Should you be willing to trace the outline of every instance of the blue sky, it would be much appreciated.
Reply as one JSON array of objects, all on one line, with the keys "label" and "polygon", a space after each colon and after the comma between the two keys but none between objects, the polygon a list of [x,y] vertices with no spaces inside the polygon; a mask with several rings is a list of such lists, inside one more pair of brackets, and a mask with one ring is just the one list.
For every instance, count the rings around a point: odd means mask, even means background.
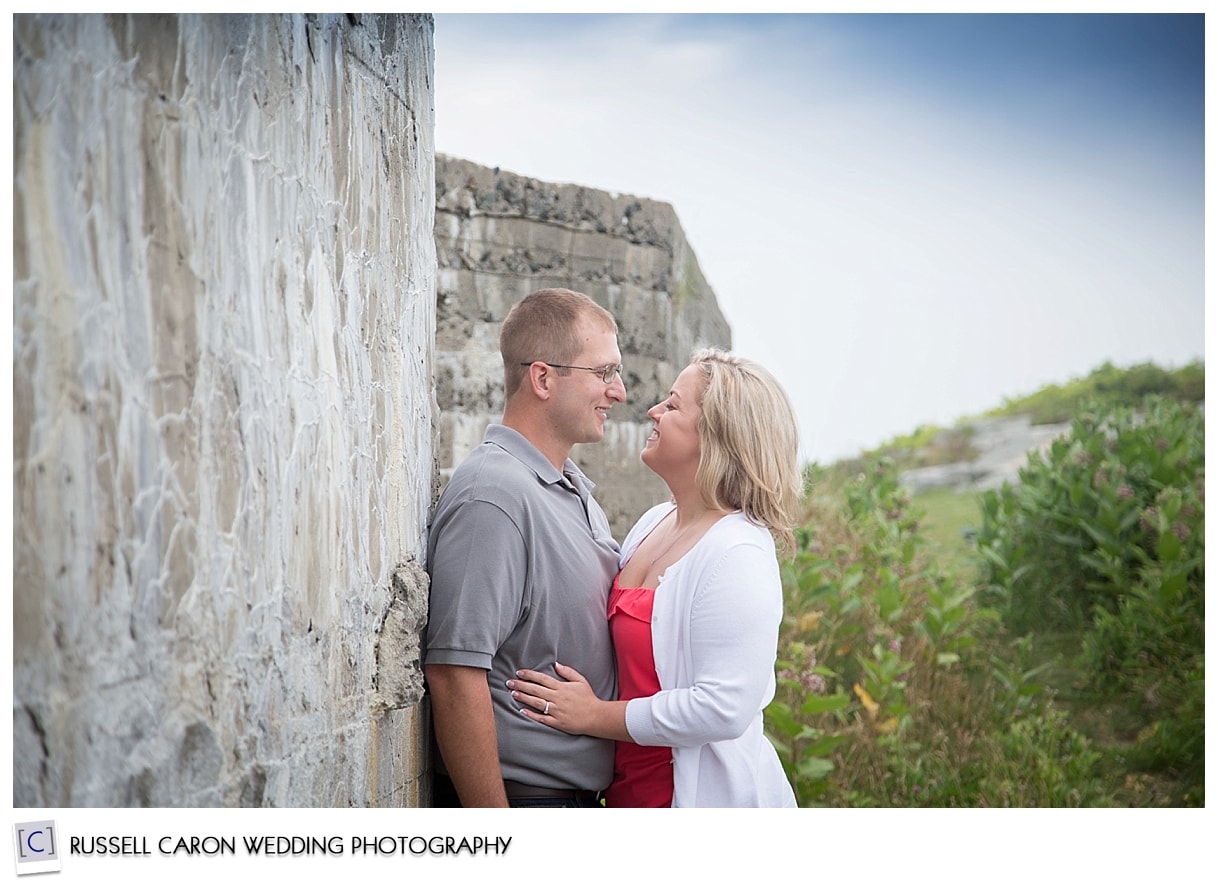
[{"label": "blue sky", "polygon": [[762,361],[783,380],[800,413],[804,458],[831,461],[927,424],[947,425],[1048,384],[1084,375],[1105,361],[1126,365],[1149,360],[1170,368],[1204,356],[1204,18],[1200,15],[982,15],[436,14],[435,19],[436,150],[546,180],[572,182],[671,203],[733,329],[735,351]]}]

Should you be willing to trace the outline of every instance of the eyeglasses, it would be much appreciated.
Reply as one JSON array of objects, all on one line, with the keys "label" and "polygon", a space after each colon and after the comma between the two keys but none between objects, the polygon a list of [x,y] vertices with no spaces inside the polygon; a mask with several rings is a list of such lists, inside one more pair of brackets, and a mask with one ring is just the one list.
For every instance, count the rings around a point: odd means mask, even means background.
[{"label": "eyeglasses", "polygon": [[[606,385],[611,385],[621,373],[624,367],[620,364],[614,365],[609,365],[602,367],[587,367],[555,364],[546,362],[541,362],[552,368],[579,369],[577,370],[589,371],[598,374]],[[520,366],[528,366],[535,362],[521,362]]]}]

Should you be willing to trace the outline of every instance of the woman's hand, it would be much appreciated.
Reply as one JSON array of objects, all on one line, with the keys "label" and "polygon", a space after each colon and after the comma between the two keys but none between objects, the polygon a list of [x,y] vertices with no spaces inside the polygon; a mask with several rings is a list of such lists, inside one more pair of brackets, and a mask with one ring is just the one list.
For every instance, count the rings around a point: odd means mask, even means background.
[{"label": "woman's hand", "polygon": [[521,706],[521,713],[530,719],[572,734],[586,734],[581,724],[587,723],[594,710],[594,705],[601,702],[593,692],[586,679],[575,669],[556,662],[555,669],[564,679],[560,680],[537,671],[529,670],[516,671],[519,679],[507,680],[507,686],[512,692],[512,696]]},{"label": "woman's hand", "polygon": [[506,681],[512,696],[521,706],[521,713],[532,720],[571,734],[583,734],[619,740],[630,740],[625,729],[625,702],[603,701],[596,696],[585,678],[576,669],[555,662],[555,670],[564,679],[559,679],[534,670],[517,671],[517,678]]}]

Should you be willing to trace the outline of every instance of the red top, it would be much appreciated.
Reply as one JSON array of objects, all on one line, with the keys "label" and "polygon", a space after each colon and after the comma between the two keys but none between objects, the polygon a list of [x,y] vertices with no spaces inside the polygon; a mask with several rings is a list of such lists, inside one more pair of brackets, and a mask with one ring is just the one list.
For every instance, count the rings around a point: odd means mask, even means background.
[{"label": "red top", "polygon": [[[615,648],[619,682],[619,700],[626,700],[654,695],[661,689],[654,661],[651,630],[654,590],[640,587],[620,587],[616,576],[609,595],[607,615]],[[671,807],[674,792],[671,749],[667,747],[646,746],[620,740],[616,746],[613,782],[604,794],[607,807]]]}]

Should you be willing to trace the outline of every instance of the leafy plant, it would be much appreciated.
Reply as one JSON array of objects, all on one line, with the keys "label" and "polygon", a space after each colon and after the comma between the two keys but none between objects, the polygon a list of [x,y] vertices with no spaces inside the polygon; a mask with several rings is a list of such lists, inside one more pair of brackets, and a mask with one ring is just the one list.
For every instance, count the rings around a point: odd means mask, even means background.
[{"label": "leafy plant", "polygon": [[1140,721],[1141,734],[1128,759],[1136,769],[1169,769],[1196,801],[1204,783],[1204,418],[1193,405],[1150,396],[1141,407],[1091,405],[1074,419],[1070,434],[1055,442],[1043,456],[1033,456],[1020,474],[1020,483],[982,496],[983,521],[977,536],[987,596],[1015,634],[1074,634],[1085,689],[1122,703],[1133,719]]},{"label": "leafy plant", "polygon": [[[1051,695],[1036,683],[1037,672],[1019,667],[1026,659],[1016,654],[995,668],[995,648],[1000,637],[994,612],[976,603],[976,587],[936,565],[933,551],[918,533],[918,512],[898,484],[891,460],[879,460],[855,475],[813,469],[808,524],[799,532],[800,550],[784,569],[787,614],[780,648],[778,696],[767,711],[767,726],[803,805],[891,805],[1078,804],[1073,794],[1085,793],[1087,805],[1103,802],[1079,776],[1081,764],[1053,766],[1053,756],[1062,741],[1081,737],[1051,710]],[[1000,793],[991,776],[1001,767],[1009,771],[1001,780],[1020,780],[1020,767],[1030,752],[1045,758],[1043,779],[1022,781],[1020,794]],[[1042,725],[1014,730],[1016,721],[1043,718]],[[1054,782],[1070,781],[1065,792]]]}]

